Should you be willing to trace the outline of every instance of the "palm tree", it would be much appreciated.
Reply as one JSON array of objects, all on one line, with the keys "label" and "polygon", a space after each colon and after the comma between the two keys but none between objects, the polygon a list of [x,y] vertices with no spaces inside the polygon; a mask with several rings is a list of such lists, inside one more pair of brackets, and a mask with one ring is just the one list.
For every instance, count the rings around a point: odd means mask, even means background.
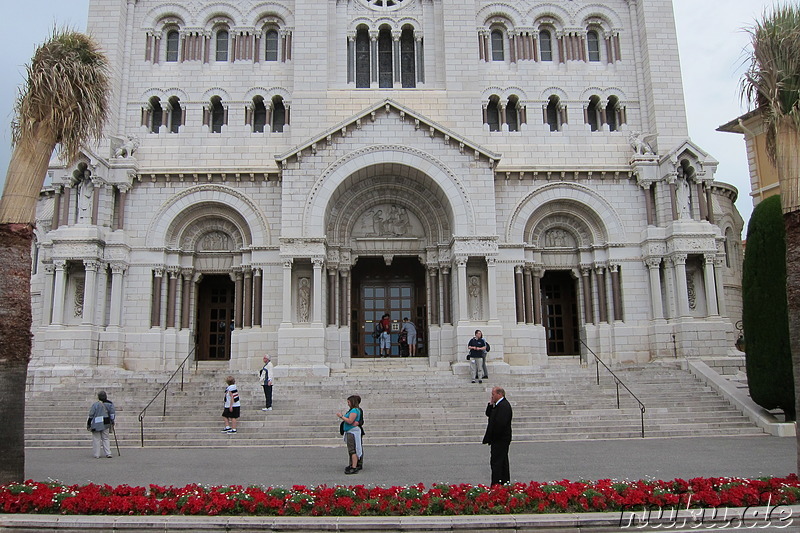
[{"label": "palm tree", "polygon": [[31,353],[31,301],[30,293],[31,251],[36,205],[53,152],[57,146],[63,159],[70,164],[77,158],[81,146],[91,138],[99,138],[108,112],[109,79],[106,59],[95,42],[87,36],[67,29],[54,29],[52,36],[36,50],[27,71],[27,80],[16,102],[12,141],[14,147],[0,204],[0,324],[0,423],[5,435],[0,441],[0,483],[24,480],[24,403],[27,368]]},{"label": "palm tree", "polygon": [[[766,132],[767,152],[777,168],[781,194],[781,204],[786,232],[786,245],[787,299],[793,372],[795,383],[800,383],[800,5],[775,6],[770,13],[765,11],[761,19],[748,29],[751,39],[750,66],[741,79],[742,95],[751,105],[755,105],[760,112]],[[795,387],[795,406],[800,408],[800,387]],[[800,468],[800,445],[797,462]],[[800,444],[800,431],[797,438]]]}]

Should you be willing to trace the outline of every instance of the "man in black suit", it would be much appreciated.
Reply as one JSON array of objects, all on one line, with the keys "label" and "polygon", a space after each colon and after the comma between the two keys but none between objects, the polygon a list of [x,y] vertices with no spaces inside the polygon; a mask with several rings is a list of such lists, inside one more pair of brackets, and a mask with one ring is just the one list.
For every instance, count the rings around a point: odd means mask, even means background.
[{"label": "man in black suit", "polygon": [[494,387],[491,392],[491,400],[486,409],[486,414],[488,421],[486,432],[482,442],[491,446],[491,453],[490,462],[492,474],[491,485],[504,484],[510,481],[508,452],[512,436],[512,430],[511,425],[513,413],[510,404],[506,398],[504,389],[500,387]]}]

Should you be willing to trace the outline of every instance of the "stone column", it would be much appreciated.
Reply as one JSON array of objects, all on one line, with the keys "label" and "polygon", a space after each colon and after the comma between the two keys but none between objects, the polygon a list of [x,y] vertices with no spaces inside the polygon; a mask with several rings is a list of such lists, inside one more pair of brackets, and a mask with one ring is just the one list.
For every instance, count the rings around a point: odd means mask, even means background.
[{"label": "stone column", "polygon": [[191,311],[192,291],[193,282],[192,284],[193,271],[190,269],[184,269],[181,273],[182,277],[181,298],[181,329],[190,329],[191,318],[190,311]]},{"label": "stone column", "polygon": [[414,36],[415,42],[416,66],[416,74],[418,83],[425,83],[424,53],[422,35],[417,32],[416,31]]},{"label": "stone column", "polygon": [[323,259],[316,258],[318,259],[312,259],[313,271],[312,317],[315,324],[322,324],[322,277]]},{"label": "stone column", "polygon": [[621,291],[621,283],[619,269],[619,265],[615,264],[611,264],[609,267],[610,271],[612,294],[612,307],[613,313],[612,320],[617,321],[623,320],[623,305]]},{"label": "stone column", "polygon": [[378,32],[373,30],[369,31],[370,41],[370,67],[371,73],[370,78],[372,87],[377,87],[378,81]]},{"label": "stone column", "polygon": [[467,279],[466,271],[467,259],[465,256],[456,258],[457,271],[456,275],[457,279],[458,311],[458,322],[467,320],[469,316],[468,309],[468,302]]},{"label": "stone column", "polygon": [[394,87],[398,88],[402,87],[401,76],[401,71],[400,67],[401,61],[400,41],[401,33],[400,31],[392,31],[393,62],[393,83]]},{"label": "stone column", "polygon": [[598,319],[599,323],[608,322],[608,316],[607,293],[606,282],[605,267],[600,266],[595,268],[595,274],[597,281],[598,304],[599,308]]},{"label": "stone column", "polygon": [[590,276],[591,270],[590,268],[581,268],[584,309],[585,323],[594,323],[594,319],[592,301],[592,295],[591,280]]},{"label": "stone column", "polygon": [[67,262],[64,260],[55,260],[53,263],[55,267],[55,274],[53,302],[52,324],[57,325],[63,325],[63,317],[66,289],[66,274]]},{"label": "stone column", "polygon": [[715,254],[704,254],[704,279],[705,293],[707,305],[707,311],[709,316],[719,316],[717,301],[716,280],[714,266]]},{"label": "stone column", "polygon": [[348,33],[347,38],[347,83],[355,83],[355,40],[356,36],[355,33]]},{"label": "stone column", "polygon": [[652,191],[652,185],[648,183],[643,189],[645,194],[646,206],[646,211],[647,221],[648,225],[656,225],[655,208]]},{"label": "stone column", "polygon": [[91,224],[96,226],[98,223],[99,201],[100,195],[100,185],[95,185],[93,191],[92,201]]},{"label": "stone column", "polygon": [[645,260],[648,270],[650,284],[651,300],[651,305],[652,315],[654,319],[664,319],[661,288],[660,277],[660,267],[661,259],[656,257],[650,257]]},{"label": "stone column", "polygon": [[686,266],[687,254],[673,254],[672,259],[675,268],[676,282],[675,294],[677,305],[678,316],[685,317],[690,315],[688,297],[688,290],[686,272]]},{"label": "stone column", "polygon": [[122,320],[121,314],[122,308],[122,297],[123,299],[122,287],[126,265],[118,263],[111,263],[111,269],[112,273],[111,288],[110,315],[109,325],[112,327],[120,327]]},{"label": "stone column", "polygon": [[534,320],[533,316],[532,293],[532,276],[530,267],[525,267],[523,272],[524,276],[523,286],[524,296],[524,302],[525,324],[531,324]]},{"label": "stone column", "polygon": [[667,318],[675,318],[678,314],[676,300],[675,277],[675,268],[673,260],[664,258],[664,278],[666,286],[667,304]]},{"label": "stone column", "polygon": [[336,268],[328,268],[327,299],[327,313],[326,324],[329,326],[336,325],[337,293],[338,295],[336,282],[338,278]]},{"label": "stone column", "polygon": [[676,183],[674,181],[669,184],[669,193],[671,202],[672,216],[672,220],[678,220],[679,216],[677,203],[676,199],[676,195],[677,191]]},{"label": "stone column", "polygon": [[125,210],[127,195],[129,188],[128,186],[119,186],[119,203],[117,211],[117,215],[118,219],[117,224],[117,229],[124,229],[125,225]]},{"label": "stone column", "polygon": [[715,259],[715,267],[714,271],[715,277],[716,293],[717,297],[719,314],[723,316],[727,316],[726,300],[724,290],[723,270],[724,266],[724,259],[720,257]]},{"label": "stone column", "polygon": [[242,271],[240,270],[230,273],[234,280],[234,289],[235,293],[234,300],[234,329],[241,329],[243,325],[243,309],[244,311],[243,298],[244,292],[243,275]]},{"label": "stone column", "polygon": [[51,228],[53,230],[58,229],[60,225],[60,214],[61,208],[62,190],[62,186],[59,185],[54,187],[54,208],[52,217]]},{"label": "stone column", "polygon": [[524,283],[523,279],[522,266],[518,265],[514,267],[515,291],[515,299],[516,321],[519,325],[525,322],[525,307],[523,299],[524,299]]},{"label": "stone column", "polygon": [[101,264],[97,261],[88,259],[83,261],[83,267],[86,275],[83,286],[83,314],[81,317],[81,324],[88,326],[94,324],[94,310],[97,299],[97,269]]},{"label": "stone column", "polygon": [[59,226],[64,226],[69,225],[70,204],[71,194],[72,188],[64,188],[61,200],[60,219]]},{"label": "stone column", "polygon": [[489,312],[489,321],[498,321],[497,293],[496,257],[486,257],[487,267],[488,294]]},{"label": "stone column", "polygon": [[253,288],[252,269],[249,267],[243,267],[244,284],[243,313],[243,327],[252,327],[252,314],[253,292]]},{"label": "stone column", "polygon": [[440,317],[438,293],[437,274],[439,270],[435,267],[428,267],[428,277],[429,281],[427,293],[428,297],[429,321],[431,325],[436,325],[440,324]]},{"label": "stone column", "polygon": [[283,266],[283,300],[282,321],[284,324],[293,322],[291,315],[292,291],[292,258],[284,259]]},{"label": "stone column", "polygon": [[163,269],[158,268],[153,270],[153,275],[151,297],[151,314],[150,327],[159,327],[161,324],[160,320],[161,310],[162,286]]},{"label": "stone column", "polygon": [[178,271],[171,267],[168,271],[167,292],[166,326],[166,328],[175,328],[176,322],[177,287],[177,281]]},{"label": "stone column", "polygon": [[543,323],[542,314],[541,289],[541,279],[543,275],[542,269],[535,266],[532,270],[532,283],[533,305],[533,316],[534,324],[540,325]]},{"label": "stone column", "polygon": [[341,324],[346,327],[350,325],[351,294],[351,290],[352,278],[349,274],[349,268],[340,270],[342,277],[342,288],[343,294],[342,298],[343,308],[342,319]]},{"label": "stone column", "polygon": [[253,293],[253,308],[252,327],[258,327],[262,326],[262,313],[263,283],[262,268],[254,268],[252,273]]},{"label": "stone column", "polygon": [[451,291],[450,268],[444,266],[441,270],[441,283],[442,287],[441,291],[442,297],[442,311],[443,315],[442,324],[452,324],[451,307]]},{"label": "stone column", "polygon": [[45,264],[43,267],[45,273],[45,277],[42,301],[43,305],[42,316],[42,325],[49,325],[51,321],[53,309],[53,293],[55,266],[52,264]]}]

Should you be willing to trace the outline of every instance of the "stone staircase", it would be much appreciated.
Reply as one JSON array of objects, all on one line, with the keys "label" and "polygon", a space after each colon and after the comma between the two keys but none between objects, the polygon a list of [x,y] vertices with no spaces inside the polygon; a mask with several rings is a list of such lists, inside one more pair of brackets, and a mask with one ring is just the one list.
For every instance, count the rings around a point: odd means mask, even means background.
[{"label": "stone staircase", "polygon": [[[163,416],[163,394],[150,406],[144,419],[144,446],[336,446],[341,444],[335,412],[345,410],[345,398],[352,393],[362,395],[366,422],[365,444],[373,445],[480,443],[486,424],[484,412],[491,385],[503,385],[514,408],[514,440],[519,442],[595,439],[640,438],[641,422],[639,406],[620,386],[620,406],[618,410],[614,378],[601,370],[601,383],[597,386],[594,367],[582,368],[575,359],[552,362],[549,367],[526,373],[496,374],[480,385],[445,370],[436,370],[407,359],[358,361],[345,373],[334,373],[328,378],[282,378],[275,382],[273,412],[262,412],[263,394],[254,373],[236,375],[243,406],[237,435],[220,434],[224,371],[206,370],[187,374],[184,390],[172,385],[167,394],[167,416]],[[31,447],[85,447],[89,440],[85,428],[86,416],[96,390],[104,388],[118,409],[117,435],[120,446],[140,446],[139,412],[158,390],[168,374],[97,370],[91,379],[60,385],[47,392],[29,392],[26,401],[26,446]],[[644,364],[613,369],[645,405],[645,437],[758,435],[764,433],[727,402],[674,362]]]}]

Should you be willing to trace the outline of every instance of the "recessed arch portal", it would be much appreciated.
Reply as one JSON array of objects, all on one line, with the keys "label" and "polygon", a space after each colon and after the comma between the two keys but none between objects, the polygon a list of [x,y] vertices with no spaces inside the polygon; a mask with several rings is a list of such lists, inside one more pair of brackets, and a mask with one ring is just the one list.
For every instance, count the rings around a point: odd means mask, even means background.
[{"label": "recessed arch portal", "polygon": [[381,163],[360,169],[346,178],[331,196],[325,215],[327,234],[330,244],[366,251],[365,243],[388,238],[392,244],[387,245],[398,247],[397,252],[423,252],[427,246],[449,242],[453,232],[453,213],[447,197],[441,187],[425,174],[414,168],[403,165]]}]

